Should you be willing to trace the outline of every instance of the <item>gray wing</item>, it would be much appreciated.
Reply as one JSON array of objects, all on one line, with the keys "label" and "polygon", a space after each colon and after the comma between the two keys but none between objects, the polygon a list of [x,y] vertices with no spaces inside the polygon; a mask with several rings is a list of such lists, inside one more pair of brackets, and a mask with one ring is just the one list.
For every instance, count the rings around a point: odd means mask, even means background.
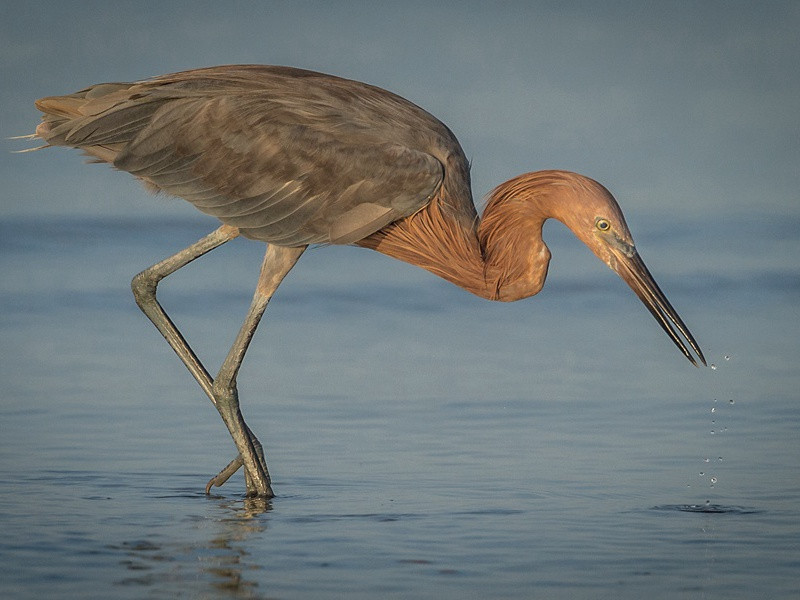
[{"label": "gray wing", "polygon": [[414,213],[429,202],[440,186],[444,175],[442,164],[431,155],[371,133],[370,129],[330,117],[336,113],[329,106],[323,116],[309,112],[313,106],[283,104],[260,94],[221,95],[160,98],[156,95],[139,99],[135,95],[97,115],[88,116],[73,124],[63,137],[67,145],[115,148],[114,166],[139,177],[167,193],[184,198],[204,212],[240,229],[244,236],[289,247],[310,244],[347,244],[357,241],[396,220]]}]

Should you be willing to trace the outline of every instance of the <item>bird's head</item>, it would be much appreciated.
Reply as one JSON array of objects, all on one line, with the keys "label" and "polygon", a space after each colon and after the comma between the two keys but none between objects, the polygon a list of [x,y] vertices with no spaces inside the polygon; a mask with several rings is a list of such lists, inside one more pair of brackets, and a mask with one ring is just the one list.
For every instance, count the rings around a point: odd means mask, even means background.
[{"label": "bird's head", "polygon": [[698,360],[705,365],[706,361],[698,345],[684,323],[657,284],[639,255],[619,205],[607,189],[592,179],[569,172],[547,172],[552,186],[544,203],[551,216],[561,221],[603,261],[627,283],[645,305],[664,330],[689,361],[696,365]]}]

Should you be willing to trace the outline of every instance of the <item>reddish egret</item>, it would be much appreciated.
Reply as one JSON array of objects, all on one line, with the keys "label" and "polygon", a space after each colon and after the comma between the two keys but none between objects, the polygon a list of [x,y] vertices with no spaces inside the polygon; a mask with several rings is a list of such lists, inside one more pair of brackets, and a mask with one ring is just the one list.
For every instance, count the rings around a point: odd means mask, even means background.
[{"label": "reddish egret", "polygon": [[[244,421],[238,404],[237,374],[250,341],[272,295],[309,244],[351,244],[372,249],[423,268],[483,298],[509,302],[537,294],[544,283],[551,254],[542,239],[542,224],[550,217],[560,221],[627,282],[689,361],[706,363],[701,350],[640,259],[619,206],[609,192],[593,179],[570,172],[553,170],[523,174],[495,188],[480,220],[471,196],[468,159],[451,131],[433,116],[403,98],[373,86],[328,75],[285,67],[246,65],[198,69],[131,83],[100,83],[73,94],[39,99],[35,105],[45,114],[35,134],[50,146],[70,146],[137,177],[149,188],[183,198],[223,223],[218,229],[187,248],[136,275],[131,284],[137,303],[166,339],[218,409],[240,454],[206,485],[221,485],[243,464],[248,496],[273,497],[263,448]],[[242,327],[215,379],[211,377],[156,299],[157,282],[178,269],[239,235],[268,244],[254,297]]]}]

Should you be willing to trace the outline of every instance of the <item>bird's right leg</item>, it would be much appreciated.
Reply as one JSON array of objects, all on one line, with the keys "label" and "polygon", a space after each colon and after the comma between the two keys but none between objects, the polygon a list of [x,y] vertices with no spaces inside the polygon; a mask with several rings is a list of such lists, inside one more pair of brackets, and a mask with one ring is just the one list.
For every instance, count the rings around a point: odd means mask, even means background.
[{"label": "bird's right leg", "polygon": [[237,336],[213,383],[213,390],[217,408],[222,416],[239,450],[239,455],[216,476],[207,483],[206,492],[213,486],[220,486],[244,464],[248,496],[273,497],[270,481],[260,444],[245,423],[240,411],[237,386],[237,376],[246,352],[267,306],[277,288],[304,251],[305,247],[282,247],[270,244],[267,248],[257,286],[249,310]]}]

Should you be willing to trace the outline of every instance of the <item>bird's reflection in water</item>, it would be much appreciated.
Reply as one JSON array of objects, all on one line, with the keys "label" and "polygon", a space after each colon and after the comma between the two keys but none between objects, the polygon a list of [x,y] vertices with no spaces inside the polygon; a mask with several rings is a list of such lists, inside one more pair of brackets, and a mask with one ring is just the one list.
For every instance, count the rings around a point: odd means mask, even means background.
[{"label": "bird's reflection in water", "polygon": [[264,597],[253,574],[262,568],[245,549],[246,542],[253,536],[263,534],[268,528],[267,515],[271,509],[271,501],[261,498],[234,499],[219,497],[210,499],[218,506],[204,515],[186,516],[187,535],[199,533],[193,541],[161,541],[158,533],[145,539],[124,542],[109,547],[110,551],[123,552],[126,557],[119,562],[128,570],[128,576],[117,581],[116,585],[155,589],[162,593],[171,593],[172,589],[198,597],[205,597],[210,593],[215,597],[256,599]]},{"label": "bird's reflection in water", "polygon": [[220,508],[230,514],[218,521],[217,534],[208,540],[208,549],[214,552],[204,564],[201,560],[201,569],[213,577],[210,584],[215,590],[235,598],[247,598],[258,597],[255,593],[258,583],[247,578],[247,573],[262,567],[248,560],[249,554],[240,544],[252,536],[264,532],[267,528],[267,521],[263,516],[271,510],[271,501],[263,498],[246,498],[240,501],[225,499],[220,502]]}]

